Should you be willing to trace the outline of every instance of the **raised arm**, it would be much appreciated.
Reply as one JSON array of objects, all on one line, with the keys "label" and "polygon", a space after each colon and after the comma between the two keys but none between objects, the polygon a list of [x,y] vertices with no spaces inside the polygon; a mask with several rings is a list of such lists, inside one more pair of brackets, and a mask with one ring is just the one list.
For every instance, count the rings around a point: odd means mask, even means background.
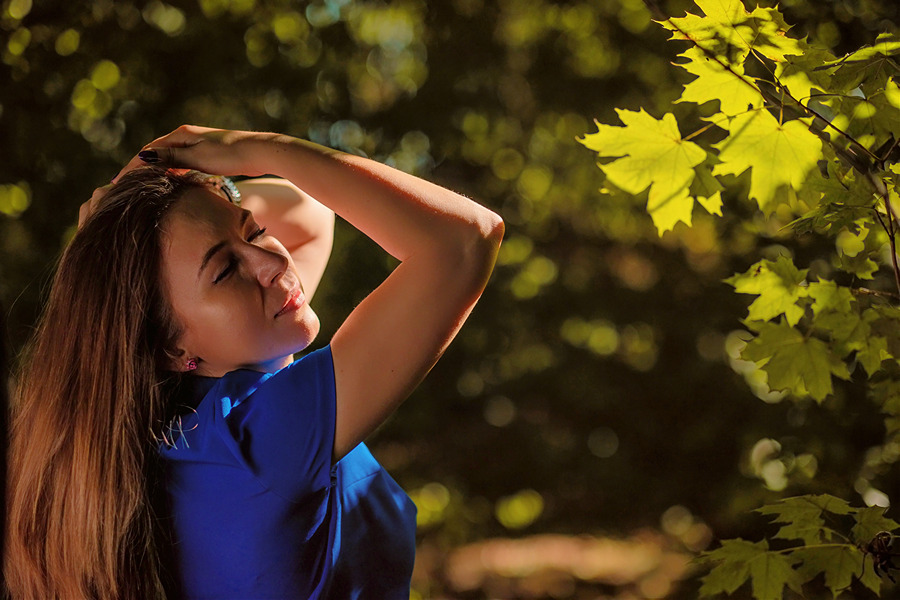
[{"label": "raised arm", "polygon": [[280,241],[290,253],[303,283],[305,296],[311,301],[325,269],[332,249],[334,226],[334,213],[302,190],[287,180],[275,178],[262,178],[242,181],[238,185],[242,198],[242,206],[252,212],[257,223]]},{"label": "raised arm", "polygon": [[338,152],[288,136],[183,127],[151,144],[142,156],[147,160],[227,175],[271,173],[289,180],[377,242],[380,246],[402,262],[390,276],[355,309],[332,338],[337,396],[337,415],[334,451],[335,459],[344,455],[376,428],[418,384],[448,346],[477,301],[489,277],[503,233],[503,223],[495,213],[454,192],[370,160]]}]

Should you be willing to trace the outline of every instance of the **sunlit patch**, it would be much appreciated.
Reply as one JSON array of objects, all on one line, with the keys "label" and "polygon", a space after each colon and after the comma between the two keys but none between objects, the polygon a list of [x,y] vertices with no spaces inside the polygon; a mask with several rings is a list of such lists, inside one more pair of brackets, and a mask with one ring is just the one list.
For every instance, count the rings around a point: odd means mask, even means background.
[{"label": "sunlit patch", "polygon": [[501,498],[495,505],[495,517],[506,529],[522,529],[534,523],[544,511],[544,499],[537,491],[530,489],[525,489],[513,495]]},{"label": "sunlit patch", "polygon": [[444,517],[444,513],[450,503],[451,497],[450,492],[444,485],[434,482],[426,485],[416,490],[411,491],[409,495],[417,507],[417,527],[423,528],[434,525],[443,521]]}]

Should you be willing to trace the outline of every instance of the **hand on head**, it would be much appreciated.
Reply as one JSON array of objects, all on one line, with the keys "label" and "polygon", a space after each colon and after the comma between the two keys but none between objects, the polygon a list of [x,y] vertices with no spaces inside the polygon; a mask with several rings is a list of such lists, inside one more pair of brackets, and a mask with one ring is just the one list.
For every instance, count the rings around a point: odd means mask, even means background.
[{"label": "hand on head", "polygon": [[264,175],[265,171],[254,163],[255,154],[254,147],[255,143],[274,138],[276,134],[226,130],[188,125],[183,125],[174,131],[147,144],[123,169],[113,181],[128,171],[142,165],[153,164],[169,167],[192,169],[211,174],[231,176],[237,175],[254,176]]},{"label": "hand on head", "polygon": [[155,165],[179,171],[192,169],[211,174],[257,176],[265,174],[265,170],[254,164],[254,142],[274,138],[275,134],[234,131],[187,125],[183,125],[172,132],[154,140],[142,148],[123,168],[109,184],[96,188],[90,199],[82,204],[79,210],[78,226],[82,226],[85,221],[99,206],[104,195],[125,173],[145,165]]}]

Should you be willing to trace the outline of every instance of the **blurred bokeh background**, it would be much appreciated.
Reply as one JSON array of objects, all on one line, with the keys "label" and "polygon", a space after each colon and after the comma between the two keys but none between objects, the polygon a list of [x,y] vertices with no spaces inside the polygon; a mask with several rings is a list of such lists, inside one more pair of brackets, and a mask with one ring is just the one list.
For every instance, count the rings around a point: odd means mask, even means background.
[{"label": "blurred bokeh background", "polygon": [[[78,207],[147,141],[183,123],[284,132],[374,158],[463,192],[502,213],[508,233],[490,286],[457,340],[420,389],[369,444],[419,508],[419,551],[413,587],[416,598],[693,598],[698,588],[690,558],[722,537],[758,537],[771,530],[749,510],[790,493],[829,491],[858,504],[888,502],[899,481],[892,466],[900,448],[883,449],[883,421],[851,381],[822,406],[785,399],[761,387],[758,372],[738,359],[746,302],[721,281],[791,240],[771,224],[735,218],[695,214],[693,224],[658,237],[640,201],[603,197],[594,155],[575,140],[593,129],[592,118],[615,124],[614,108],[644,108],[656,116],[685,108],[672,104],[689,76],[670,66],[678,52],[640,0],[313,0],[151,0],[1,0],[0,10],[0,291],[14,352],[28,339],[60,251],[73,231]],[[897,28],[900,8],[894,0],[785,0],[780,4],[799,36],[811,35],[840,55]],[[324,324],[319,345],[392,267],[384,252],[340,222],[333,259],[314,305]],[[669,16],[695,10],[686,0],[660,2]]]}]

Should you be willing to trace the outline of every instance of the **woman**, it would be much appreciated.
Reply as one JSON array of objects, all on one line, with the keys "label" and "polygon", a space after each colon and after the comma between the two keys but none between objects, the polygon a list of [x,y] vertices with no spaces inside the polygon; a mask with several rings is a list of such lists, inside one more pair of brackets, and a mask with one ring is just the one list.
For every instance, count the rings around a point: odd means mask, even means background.
[{"label": "woman", "polygon": [[[372,161],[285,136],[185,126],[152,142],[82,208],[83,225],[63,256],[47,306],[21,376],[11,437],[10,510],[5,571],[13,598],[318,598],[407,598],[412,561],[415,508],[360,443],[411,393],[453,339],[487,282],[504,229],[499,216],[457,194]],[[308,347],[320,328],[309,303],[330,254],[331,211],[346,219],[401,262],[389,277],[351,312],[327,346],[294,362],[291,355]],[[284,179],[251,180],[242,189],[253,215],[194,174],[164,171],[161,167],[231,175],[275,175]]]}]

